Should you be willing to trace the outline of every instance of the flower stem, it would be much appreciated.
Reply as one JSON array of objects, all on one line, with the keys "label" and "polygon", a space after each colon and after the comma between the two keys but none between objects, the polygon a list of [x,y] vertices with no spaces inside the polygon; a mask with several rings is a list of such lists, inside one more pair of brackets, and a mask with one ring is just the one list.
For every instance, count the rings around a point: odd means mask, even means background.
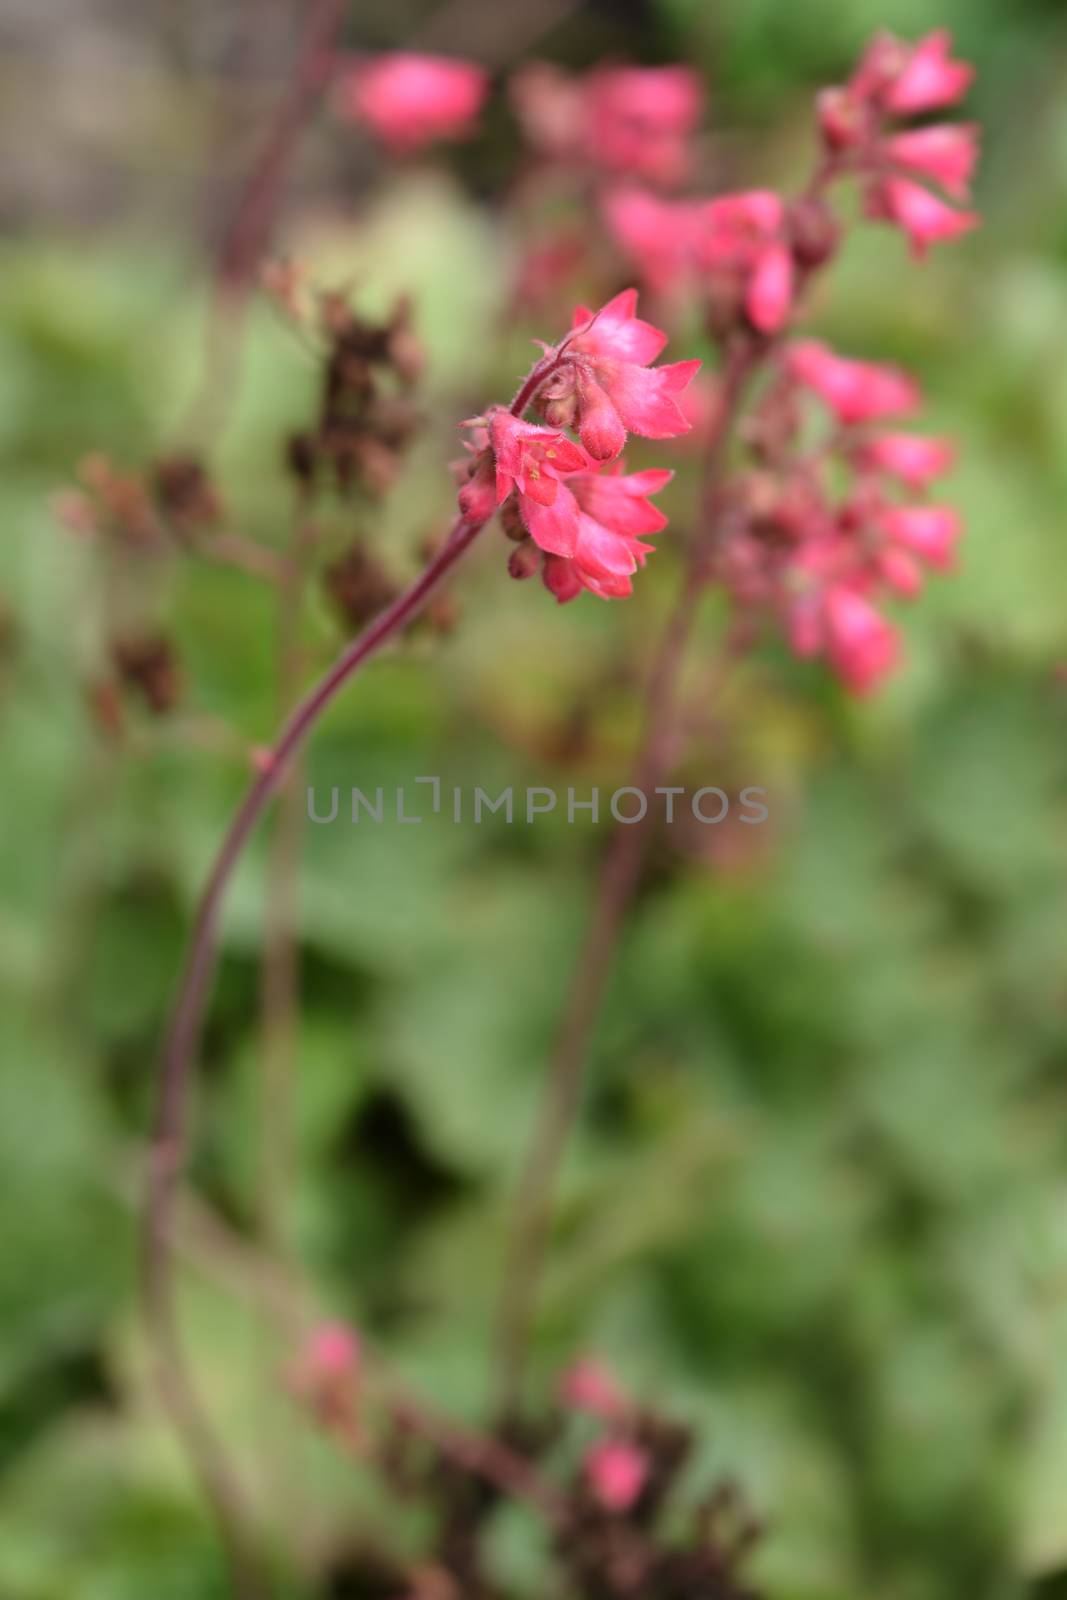
[{"label": "flower stem", "polygon": [[[299,995],[299,954],[297,937],[299,860],[303,826],[300,761],[295,758],[281,785],[270,844],[265,895],[264,946],[260,986],[261,1109],[258,1187],[259,1219],[264,1240],[281,1256],[288,1254],[287,1206],[288,1188],[292,1178],[292,1120]],[[288,555],[289,575],[278,581],[276,599],[277,698],[279,720],[286,718],[297,701],[302,669],[301,623],[316,532],[306,491],[299,495]]]},{"label": "flower stem", "polygon": [[414,583],[353,641],[290,716],[273,748],[270,761],[252,783],[225,836],[200,899],[187,960],[164,1045],[153,1140],[149,1156],[146,1207],[143,1232],[143,1283],[146,1317],[154,1344],[159,1387],[215,1512],[230,1562],[238,1600],[258,1600],[267,1590],[252,1549],[248,1514],[241,1485],[204,1409],[184,1358],[173,1289],[172,1258],[175,1195],[186,1162],[188,1105],[207,998],[215,966],[218,922],[224,894],[250,835],[280,783],[295,751],[349,679],[415,616],[472,543],[483,525],[459,518],[446,543]]}]

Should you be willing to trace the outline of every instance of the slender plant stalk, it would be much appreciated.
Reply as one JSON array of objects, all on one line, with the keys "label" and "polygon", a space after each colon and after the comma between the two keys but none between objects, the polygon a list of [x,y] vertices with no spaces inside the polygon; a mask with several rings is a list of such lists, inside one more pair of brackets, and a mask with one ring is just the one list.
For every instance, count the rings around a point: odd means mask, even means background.
[{"label": "slender plant stalk", "polygon": [[243,1490],[205,1412],[185,1361],[179,1329],[172,1274],[173,1216],[177,1185],[185,1165],[189,1098],[207,998],[215,964],[218,923],[223,897],[243,849],[303,740],[350,678],[419,613],[436,588],[473,542],[481,527],[459,518],[446,543],[416,581],[352,642],[290,716],[263,771],[254,779],[222,843],[199,904],[187,961],[164,1047],[153,1142],[150,1150],[143,1244],[145,1311],[154,1345],[159,1386],[215,1512],[230,1560],[236,1594],[243,1600],[257,1600],[267,1591],[253,1551]]},{"label": "slender plant stalk", "polygon": [[[508,1414],[519,1405],[536,1301],[545,1261],[552,1191],[569,1133],[579,1106],[591,1044],[629,906],[640,881],[653,833],[647,823],[615,828],[602,863],[589,924],[575,967],[538,1115],[520,1174],[498,1315],[497,1350],[500,1410]],[[757,348],[747,340],[737,346],[728,359],[718,422],[708,449],[698,525],[691,539],[680,590],[661,634],[648,680],[642,719],[643,734],[630,783],[646,795],[662,784],[669,771],[675,746],[682,675],[706,583],[709,548],[714,537],[714,501],[725,450],[747,380],[757,358]]]},{"label": "slender plant stalk", "polygon": [[253,277],[276,214],[287,170],[303,131],[317,107],[334,65],[334,52],[349,0],[314,0],[306,8],[307,18],[294,70],[268,130],[256,162],[242,190],[220,252],[220,279],[229,287],[247,286]]},{"label": "slender plant stalk", "polygon": [[336,47],[349,0],[307,0],[305,24],[292,70],[250,171],[239,190],[218,250],[215,284],[208,316],[205,370],[182,431],[205,440],[216,435],[230,402],[237,374],[245,305],[277,216],[290,166],[303,134],[319,104],[334,65]]},{"label": "slender plant stalk", "polygon": [[[216,1516],[230,1561],[238,1600],[259,1600],[266,1590],[249,1533],[249,1518],[241,1483],[204,1408],[185,1359],[175,1301],[172,1267],[175,1198],[187,1159],[189,1103],[207,999],[215,966],[218,924],[224,894],[250,836],[307,734],[353,675],[417,616],[484,526],[458,517],[445,543],[417,579],[356,638],[290,714],[262,770],[252,782],[222,842],[199,902],[186,962],[164,1042],[153,1138],[149,1154],[142,1248],[145,1315],[153,1347],[160,1390]],[[519,417],[561,359],[562,347],[547,353],[525,377],[508,409]]]},{"label": "slender plant stalk", "polygon": [[[297,754],[282,782],[270,844],[267,872],[264,947],[260,991],[261,1025],[260,1143],[258,1184],[259,1216],[264,1242],[283,1257],[288,1253],[286,1204],[293,1168],[292,1132],[299,982],[299,958],[296,927],[298,918],[298,881],[303,819],[301,784],[303,762]],[[316,533],[305,493],[300,493],[289,557],[277,586],[277,699],[279,722],[290,714],[298,696],[302,665],[301,626],[310,557]]]}]

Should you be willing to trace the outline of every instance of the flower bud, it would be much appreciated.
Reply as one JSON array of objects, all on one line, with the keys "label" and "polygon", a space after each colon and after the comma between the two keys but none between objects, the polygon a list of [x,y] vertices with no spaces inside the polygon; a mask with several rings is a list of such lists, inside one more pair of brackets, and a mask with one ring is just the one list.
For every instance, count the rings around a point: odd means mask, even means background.
[{"label": "flower bud", "polygon": [[640,1497],[648,1480],[650,1464],[646,1453],[636,1444],[624,1439],[607,1439],[593,1446],[587,1453],[584,1463],[585,1475],[595,1500],[607,1511],[621,1515],[631,1510]]},{"label": "flower bud", "polygon": [[505,502],[501,509],[500,518],[501,526],[507,538],[517,543],[522,541],[528,536],[528,531],[522,518],[520,505],[516,495],[512,494]]},{"label": "flower bud", "polygon": [[595,461],[613,460],[621,453],[626,441],[626,431],[609,396],[590,374],[582,373],[579,377],[580,436],[582,444]]},{"label": "flower bud", "polygon": [[807,199],[797,202],[791,209],[789,220],[793,252],[797,264],[806,269],[819,268],[835,254],[839,239],[839,227],[829,207],[819,200]]},{"label": "flower bud", "polygon": [[539,410],[546,424],[551,427],[570,429],[576,427],[578,416],[578,402],[577,393],[573,393],[558,399],[550,399],[541,403]]},{"label": "flower bud", "polygon": [[820,92],[817,101],[817,111],[820,128],[827,148],[835,152],[851,148],[861,141],[865,132],[867,120],[864,109],[846,88],[831,88]]},{"label": "flower bud", "polygon": [[458,500],[459,509],[464,518],[471,522],[481,524],[489,520],[496,508],[495,472],[491,453],[487,450],[474,459],[468,480],[459,491]]},{"label": "flower bud", "polygon": [[528,538],[517,544],[511,553],[508,563],[509,576],[517,580],[524,580],[535,576],[541,564],[541,553],[533,540]]}]

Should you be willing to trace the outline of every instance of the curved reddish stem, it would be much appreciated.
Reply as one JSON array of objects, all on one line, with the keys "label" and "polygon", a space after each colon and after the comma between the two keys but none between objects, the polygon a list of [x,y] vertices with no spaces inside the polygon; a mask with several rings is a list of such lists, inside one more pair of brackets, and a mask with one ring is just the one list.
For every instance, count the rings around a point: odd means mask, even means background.
[{"label": "curved reddish stem", "polygon": [[[185,1361],[174,1304],[170,1268],[174,1197],[186,1162],[188,1102],[210,983],[215,966],[218,921],[224,894],[247,841],[281,781],[289,759],[337,694],[362,665],[414,618],[486,524],[458,518],[443,547],[413,584],[352,642],[294,710],[273,747],[268,764],[251,784],[218,852],[198,906],[188,956],[165,1041],[149,1167],[143,1237],[143,1285],[146,1315],[155,1348],[158,1383],[214,1510],[228,1554],[238,1600],[258,1600],[266,1588],[248,1532],[248,1517],[241,1487],[221,1443],[206,1414]],[[508,409],[519,417],[561,358],[561,347],[547,352],[525,378]]]},{"label": "curved reddish stem", "polygon": [[252,1552],[242,1492],[202,1407],[186,1367],[177,1325],[170,1269],[174,1197],[186,1158],[188,1101],[210,983],[214,971],[219,914],[226,889],[246,843],[279,783],[294,751],[350,678],[416,615],[485,525],[458,519],[441,550],[411,586],[352,642],[292,713],[273,748],[268,764],[252,783],[220,847],[199,904],[188,957],[165,1043],[153,1140],[150,1155],[143,1243],[145,1309],[156,1347],[159,1385],[212,1503],[229,1554],[236,1593],[244,1600],[256,1600],[266,1588]]}]

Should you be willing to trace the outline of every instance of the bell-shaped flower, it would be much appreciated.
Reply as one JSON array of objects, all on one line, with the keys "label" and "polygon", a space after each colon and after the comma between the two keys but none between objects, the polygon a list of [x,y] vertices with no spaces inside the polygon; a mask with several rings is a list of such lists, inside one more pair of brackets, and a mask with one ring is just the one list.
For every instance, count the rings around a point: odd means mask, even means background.
[{"label": "bell-shaped flower", "polygon": [[653,367],[649,365],[666,346],[667,335],[636,316],[637,290],[625,290],[596,313],[583,306],[576,309],[570,333],[559,347],[560,363],[541,388],[538,401],[547,420],[563,426],[575,421],[583,446],[596,461],[612,460],[622,450],[628,432],[655,439],[674,437],[689,431],[690,423],[676,400],[702,365],[697,359]]}]

